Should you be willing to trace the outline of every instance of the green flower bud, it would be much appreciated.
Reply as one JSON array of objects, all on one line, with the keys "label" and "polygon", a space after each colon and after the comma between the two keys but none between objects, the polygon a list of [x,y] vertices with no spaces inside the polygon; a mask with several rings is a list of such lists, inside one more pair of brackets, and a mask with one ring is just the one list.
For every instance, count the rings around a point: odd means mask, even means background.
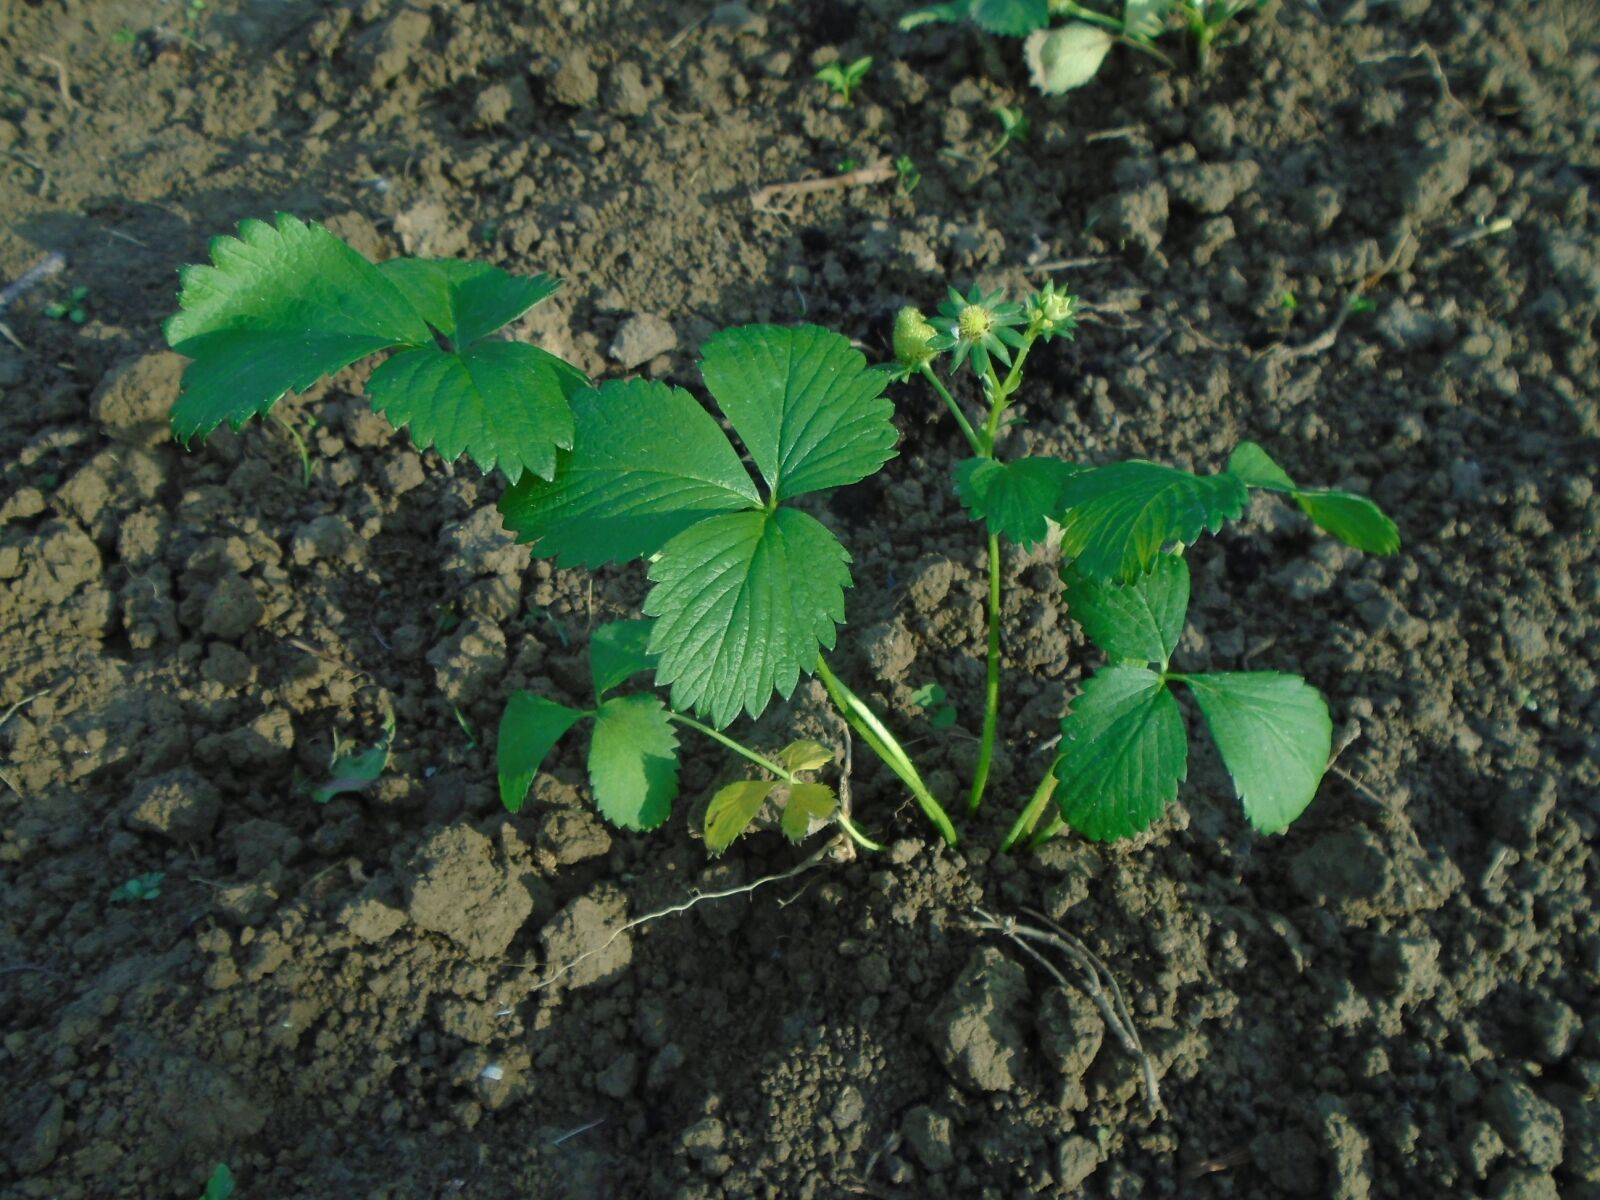
[{"label": "green flower bud", "polygon": [[936,352],[929,344],[938,333],[915,306],[905,306],[897,313],[893,334],[893,347],[897,361],[904,367],[914,370],[933,358]]},{"label": "green flower bud", "polygon": [[1068,290],[1057,291],[1053,282],[1048,282],[1042,289],[1031,296],[1026,305],[1026,315],[1030,326],[1047,340],[1058,334],[1070,336],[1076,327],[1075,315],[1077,300]]}]

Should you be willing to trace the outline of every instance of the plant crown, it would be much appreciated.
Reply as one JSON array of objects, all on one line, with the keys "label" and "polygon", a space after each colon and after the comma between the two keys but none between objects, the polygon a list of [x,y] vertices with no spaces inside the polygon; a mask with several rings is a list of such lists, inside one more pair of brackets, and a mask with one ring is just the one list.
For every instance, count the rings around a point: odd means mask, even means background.
[{"label": "plant crown", "polygon": [[[510,696],[498,729],[498,775],[504,807],[520,810],[548,753],[576,726],[588,730],[588,776],[597,810],[616,826],[644,831],[665,822],[678,793],[679,729],[689,728],[745,757],[762,775],[723,786],[708,803],[703,836],[718,854],[773,804],[783,833],[797,841],[832,822],[868,848],[830,787],[806,777],[833,761],[829,748],[802,739],[767,757],[724,732],[742,714],[753,718],[815,673],[844,718],[902,781],[949,843],[957,833],[895,735],[829,668],[852,561],[836,534],[796,500],[869,478],[896,454],[889,381],[923,378],[952,412],[974,453],[956,466],[953,488],[989,544],[989,646],[982,749],[969,803],[979,804],[993,747],[1000,690],[1003,544],[1036,547],[1059,529],[1064,595],[1072,617],[1110,661],[1087,679],[1062,722],[1058,756],[1005,843],[1048,837],[1065,824],[1094,840],[1134,836],[1161,816],[1187,774],[1187,733],[1174,689],[1186,687],[1214,738],[1252,826],[1281,832],[1311,803],[1327,764],[1332,726],[1325,700],[1302,678],[1273,671],[1182,673],[1170,669],[1186,620],[1191,582],[1184,549],[1242,514],[1251,488],[1286,496],[1315,524],[1359,549],[1386,555],[1400,546],[1395,525],[1365,496],[1299,486],[1258,444],[1241,442],[1222,471],[1206,475],[1139,460],[1094,465],[1034,456],[1005,462],[994,454],[1034,342],[1073,336],[1075,298],[1049,284],[1018,305],[995,293],[953,291],[934,319],[908,307],[894,322],[895,365],[874,369],[845,337],[815,326],[742,325],[713,335],[701,350],[705,397],[643,378],[590,384],[582,372],[538,348],[491,336],[555,291],[556,281],[453,260],[394,259],[375,266],[318,225],[284,215],[211,242],[211,265],[185,268],[179,311],[165,326],[173,348],[191,357],[171,419],[181,441],[267,413],[281,397],[380,350],[390,353],[367,381],[374,407],[423,446],[504,471],[510,482],[498,503],[507,529],[562,567],[645,561],[649,589],[640,618],[601,625],[588,642],[593,706],[577,708],[525,690]],[[337,750],[317,800],[368,786],[386,767],[393,728],[369,751]],[[975,424],[933,368],[943,355],[975,377],[989,412]],[[930,683],[911,699],[935,729],[958,719],[943,689]],[[1036,835],[1033,827],[1052,798],[1059,815]],[[670,698],[630,688],[643,675]]]}]

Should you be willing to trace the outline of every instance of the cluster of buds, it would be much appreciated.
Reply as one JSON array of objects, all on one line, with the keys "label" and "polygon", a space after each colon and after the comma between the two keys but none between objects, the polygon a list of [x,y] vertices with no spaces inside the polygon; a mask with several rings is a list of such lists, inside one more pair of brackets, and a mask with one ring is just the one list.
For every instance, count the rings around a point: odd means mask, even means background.
[{"label": "cluster of buds", "polygon": [[952,371],[969,361],[980,376],[991,373],[991,359],[1008,368],[1011,364],[1011,350],[1019,350],[1035,338],[1071,337],[1076,327],[1076,299],[1067,289],[1057,290],[1051,281],[1021,305],[1005,302],[1001,289],[986,295],[976,285],[966,297],[951,288],[948,301],[941,305],[933,321],[912,306],[903,307],[896,316],[893,344],[901,378],[917,373],[940,352],[952,352]]}]

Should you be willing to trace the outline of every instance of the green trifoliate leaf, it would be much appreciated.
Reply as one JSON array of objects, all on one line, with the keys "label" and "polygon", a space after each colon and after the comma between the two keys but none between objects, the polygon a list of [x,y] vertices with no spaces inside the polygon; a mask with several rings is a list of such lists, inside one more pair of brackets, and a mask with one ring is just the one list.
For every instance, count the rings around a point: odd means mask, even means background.
[{"label": "green trifoliate leaf", "polygon": [[704,836],[707,847],[713,854],[721,854],[745,831],[777,784],[777,780],[748,780],[735,782],[720,789],[711,800],[705,815]]},{"label": "green trifoliate leaf", "polygon": [[715,334],[703,348],[702,373],[707,387],[740,438],[770,490],[784,498],[853,483],[875,473],[893,454],[897,435],[891,420],[894,405],[880,395],[889,380],[884,372],[869,368],[865,359],[842,335],[815,327],[742,326]]},{"label": "green trifoliate leaf", "polygon": [[833,648],[837,624],[844,619],[844,588],[850,586],[849,556],[831,532],[806,513],[781,507],[775,511],[746,512],[708,518],[666,543],[648,573],[654,583],[644,611],[657,619],[649,648],[660,655],[657,683],[671,685],[674,709],[694,709],[722,728],[743,710],[757,717],[776,691],[787,699],[801,674],[813,670],[820,648]]},{"label": "green trifoliate leaf", "polygon": [[1092,24],[1076,22],[1054,29],[1040,29],[1029,36],[1024,47],[1024,55],[1034,87],[1048,95],[1058,95],[1085,85],[1097,74],[1114,40],[1108,31]]},{"label": "green trifoliate leaf", "polygon": [[1178,786],[1187,774],[1187,743],[1181,711],[1160,675],[1143,667],[1118,666],[1105,667],[1090,678],[1062,724],[1061,759],[1056,768],[1059,785],[1056,796],[1066,823],[1091,840],[1105,841],[1134,836],[1148,828],[1175,798]]},{"label": "green trifoliate leaf", "polygon": [[598,708],[588,759],[588,773],[598,811],[610,822],[626,829],[647,830],[657,827],[670,815],[671,805],[678,792],[677,738],[661,700],[651,695],[636,695],[609,699]]},{"label": "green trifoliate leaf", "polygon": [[656,657],[647,651],[652,622],[647,620],[624,620],[611,622],[598,628],[591,637],[589,648],[591,674],[597,700],[603,700],[605,693],[638,674],[656,669]]},{"label": "green trifoliate leaf", "polygon": [[1123,19],[1124,31],[1129,37],[1145,40],[1152,40],[1161,34],[1165,28],[1168,18],[1176,6],[1174,0],[1126,0]]},{"label": "green trifoliate leaf", "polygon": [[1252,827],[1267,834],[1282,832],[1304,811],[1314,797],[1331,754],[1332,721],[1325,701],[1319,692],[1297,676],[1272,672],[1191,674],[1185,677],[1213,734]]},{"label": "green trifoliate leaf", "polygon": [[1006,36],[1023,36],[1044,28],[1049,22],[1048,0],[970,0],[969,14],[972,21],[986,32]]},{"label": "green trifoliate leaf", "polygon": [[193,360],[184,372],[181,394],[171,413],[174,432],[181,441],[208,434],[225,420],[237,430],[252,416],[263,415],[288,391],[300,392],[367,355],[392,346],[432,344],[427,324],[402,293],[372,264],[321,226],[280,213],[275,226],[251,219],[240,224],[238,238],[220,237],[210,242],[211,265],[190,265],[181,270],[180,310],[163,327],[170,347]]},{"label": "green trifoliate leaf", "polygon": [[790,785],[781,820],[783,834],[792,842],[800,842],[821,824],[830,820],[838,808],[838,801],[833,789],[825,785],[812,783]]},{"label": "green trifoliate leaf", "polygon": [[514,813],[520,810],[542,762],[561,737],[578,721],[588,714],[542,697],[519,691],[510,696],[501,718],[497,740],[497,764],[500,794],[504,808]]},{"label": "green trifoliate leaf", "polygon": [[833,758],[833,751],[817,742],[810,740],[801,740],[786,746],[776,757],[776,761],[791,773],[815,770],[830,763]]},{"label": "green trifoliate leaf", "polygon": [[1075,474],[1065,485],[1062,549],[1086,576],[1131,582],[1149,569],[1164,546],[1172,542],[1192,544],[1204,530],[1215,533],[1226,520],[1240,516],[1248,495],[1243,481],[1233,474],[1199,476],[1186,471],[1135,459]]},{"label": "green trifoliate leaf", "polygon": [[1045,541],[1048,531],[1047,519],[1058,518],[1062,511],[1066,481],[1084,468],[1053,458],[1028,458],[1006,463],[986,458],[972,458],[959,463],[956,468],[957,490],[962,504],[974,518],[985,522],[988,531],[1026,547]]},{"label": "green trifoliate leaf", "polygon": [[407,428],[418,447],[434,446],[449,461],[466,452],[485,473],[499,466],[514,485],[527,472],[547,480],[556,472],[556,451],[573,445],[574,423],[569,401],[589,383],[583,373],[544,351],[521,342],[480,342],[451,352],[432,345],[405,350],[384,362],[371,375],[367,388],[375,407],[398,428]]},{"label": "green trifoliate leaf", "polygon": [[1130,583],[1091,578],[1071,563],[1062,570],[1068,614],[1081,625],[1092,642],[1113,658],[1138,663],[1158,663],[1165,669],[1184,629],[1190,595],[1190,571],[1181,555],[1160,554],[1150,571]]},{"label": "green trifoliate leaf", "polygon": [[530,277],[514,276],[490,264],[457,260],[432,260],[403,258],[385,261],[377,268],[398,287],[429,324],[458,346],[471,343],[519,318],[558,289],[559,281],[542,274]]},{"label": "green trifoliate leaf", "polygon": [[652,555],[675,536],[710,515],[760,507],[760,498],[753,481],[715,420],[690,394],[655,381],[610,382],[573,397],[574,450],[562,456],[549,483],[525,476],[503,494],[499,504],[506,525],[542,557],[555,557],[561,566],[595,566]]},{"label": "green trifoliate leaf", "polygon": [[1383,555],[1396,553],[1401,543],[1397,526],[1372,500],[1356,494],[1337,490],[1300,488],[1284,470],[1255,442],[1241,442],[1230,457],[1227,470],[1250,486],[1289,495],[1316,525],[1348,544],[1365,552]]}]

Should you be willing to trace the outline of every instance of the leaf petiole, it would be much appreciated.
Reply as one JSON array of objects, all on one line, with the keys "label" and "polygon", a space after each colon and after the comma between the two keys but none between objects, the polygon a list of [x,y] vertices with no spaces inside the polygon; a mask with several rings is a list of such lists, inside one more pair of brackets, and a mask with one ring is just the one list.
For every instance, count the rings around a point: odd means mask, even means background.
[{"label": "leaf petiole", "polygon": [[980,750],[969,798],[969,812],[976,812],[980,805],[990,769],[996,735],[1000,686],[1000,672],[1001,546],[999,535],[991,533],[988,537],[989,576],[987,664],[985,703]]},{"label": "leaf petiole", "polygon": [[1049,768],[1024,809],[1007,833],[1001,848],[1003,852],[1010,852],[1021,841],[1032,833],[1053,796],[1058,780],[1055,767],[1060,760],[1059,754]]},{"label": "leaf petiole", "polygon": [[710,726],[684,714],[668,709],[666,715],[668,720],[689,727],[714,740],[789,784],[795,784],[800,782],[793,773]]},{"label": "leaf petiole", "polygon": [[923,363],[918,369],[942,399],[960,427],[961,431],[976,454],[981,457],[985,456],[982,443],[967,417],[949,391],[933,370],[929,363]]},{"label": "leaf petiole", "polygon": [[908,788],[930,821],[936,826],[948,846],[955,846],[958,840],[955,830],[943,808],[928,788],[904,749],[868,706],[846,687],[828,667],[824,658],[819,655],[816,672],[841,714],[885,764]]}]

